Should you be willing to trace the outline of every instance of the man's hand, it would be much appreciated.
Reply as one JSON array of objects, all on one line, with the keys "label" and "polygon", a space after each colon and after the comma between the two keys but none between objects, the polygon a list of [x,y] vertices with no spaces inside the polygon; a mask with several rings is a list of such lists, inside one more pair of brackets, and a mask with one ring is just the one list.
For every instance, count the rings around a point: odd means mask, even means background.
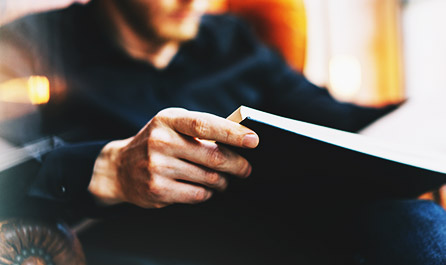
[{"label": "man's hand", "polygon": [[158,208],[177,203],[186,203],[191,204],[205,201],[211,197],[214,190],[224,191],[228,184],[227,175],[232,175],[243,178],[248,177],[251,172],[251,166],[246,159],[216,142],[244,148],[255,148],[259,141],[258,136],[252,131],[241,125],[210,114],[188,111],[183,109],[171,108],[159,112],[136,136],[124,140],[111,142],[104,147],[96,162],[92,179],[89,186],[89,190],[102,204],[109,205],[124,202],[128,202],[146,208]]}]

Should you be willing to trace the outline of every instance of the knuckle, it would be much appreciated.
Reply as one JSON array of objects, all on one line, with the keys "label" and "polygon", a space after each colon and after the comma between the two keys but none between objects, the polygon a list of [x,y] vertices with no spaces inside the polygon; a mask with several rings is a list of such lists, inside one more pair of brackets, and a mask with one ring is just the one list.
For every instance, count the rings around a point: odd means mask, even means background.
[{"label": "knuckle", "polygon": [[212,185],[213,186],[217,185],[221,182],[221,178],[219,174],[215,172],[207,172],[205,176],[205,181],[208,185]]},{"label": "knuckle", "polygon": [[191,129],[196,136],[205,136],[209,134],[209,129],[210,131],[209,125],[207,121],[201,118],[196,118],[198,119],[193,119],[190,121],[190,125],[189,125]]},{"label": "knuckle", "polygon": [[152,118],[151,123],[156,124],[164,124],[168,121],[177,116],[185,115],[183,114],[187,111],[185,109],[172,107],[170,108],[166,108],[160,111]]},{"label": "knuckle", "polygon": [[158,126],[164,123],[165,122],[168,115],[166,112],[161,111],[150,120],[150,126]]},{"label": "knuckle", "polygon": [[160,112],[153,117],[152,118],[149,123],[150,126],[151,124],[151,126],[159,124],[161,121],[162,123],[163,118],[165,115]]},{"label": "knuckle", "polygon": [[[164,162],[161,156],[156,155],[153,155],[149,156],[147,164],[147,169],[150,174],[157,174],[162,172],[165,166],[164,167]],[[152,184],[153,186],[153,183]]]},{"label": "knuckle", "polygon": [[224,154],[223,154],[218,146],[219,145],[216,145],[210,149],[207,157],[209,165],[213,168],[220,168],[225,164],[227,159],[226,158]]},{"label": "knuckle", "polygon": [[170,145],[172,141],[172,140],[169,134],[166,130],[160,129],[155,129],[153,130],[152,130],[148,139],[148,144],[150,148],[159,148],[163,149]]},{"label": "knuckle", "polygon": [[192,201],[199,202],[206,200],[208,197],[208,191],[203,188],[199,188],[194,191],[193,191],[191,195],[192,199]]},{"label": "knuckle", "polygon": [[233,139],[233,134],[232,130],[228,128],[228,129],[223,130],[219,133],[221,133],[222,140],[223,138],[226,143],[233,142],[232,137]]},{"label": "knuckle", "polygon": [[186,110],[182,108],[172,107],[168,107],[170,108],[166,108],[158,112],[156,116],[154,117],[159,117],[161,118],[166,117],[170,117],[174,114],[180,113],[186,111]]},{"label": "knuckle", "polygon": [[149,193],[150,197],[155,198],[160,198],[162,195],[164,191],[164,188],[161,181],[158,180],[161,178],[157,177],[153,177],[149,182]]}]

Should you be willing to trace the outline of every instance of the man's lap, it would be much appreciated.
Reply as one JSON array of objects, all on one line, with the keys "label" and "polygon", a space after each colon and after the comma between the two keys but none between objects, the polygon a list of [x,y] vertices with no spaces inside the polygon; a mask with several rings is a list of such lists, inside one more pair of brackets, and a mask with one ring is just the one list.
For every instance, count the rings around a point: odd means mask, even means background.
[{"label": "man's lap", "polygon": [[340,214],[332,219],[332,213],[336,212],[336,205],[313,206],[310,212],[297,208],[288,208],[287,214],[282,214],[278,211],[261,211],[257,209],[243,213],[244,209],[226,210],[213,207],[187,206],[174,206],[159,210],[148,210],[147,215],[129,217],[125,216],[105,221],[81,234],[81,238],[90,264],[248,264],[331,264],[420,264],[443,264],[446,259],[446,212],[440,207],[431,202],[412,200],[391,200],[375,202],[353,207],[339,208],[346,215]]},{"label": "man's lap", "polygon": [[399,200],[394,201],[383,201],[377,202],[363,209],[361,213],[361,222],[359,227],[359,231],[361,246],[357,257],[365,264],[446,264],[446,213],[443,208],[432,202],[419,200]]}]

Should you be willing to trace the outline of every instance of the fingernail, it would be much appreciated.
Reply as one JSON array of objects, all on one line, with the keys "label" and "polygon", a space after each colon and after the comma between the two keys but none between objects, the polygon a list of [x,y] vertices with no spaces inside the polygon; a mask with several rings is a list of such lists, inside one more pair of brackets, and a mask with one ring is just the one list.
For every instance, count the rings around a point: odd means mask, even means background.
[{"label": "fingernail", "polygon": [[249,148],[254,148],[258,145],[259,141],[259,139],[257,135],[253,133],[248,133],[250,134],[245,135],[243,139],[243,146]]}]

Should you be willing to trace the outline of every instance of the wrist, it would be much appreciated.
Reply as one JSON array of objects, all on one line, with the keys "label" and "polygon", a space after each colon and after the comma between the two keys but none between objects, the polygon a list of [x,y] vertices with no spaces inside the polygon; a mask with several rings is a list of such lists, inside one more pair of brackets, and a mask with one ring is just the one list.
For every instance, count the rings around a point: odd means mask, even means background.
[{"label": "wrist", "polygon": [[87,190],[92,194],[99,205],[106,206],[110,206],[124,202],[124,198],[120,184],[118,171],[120,150],[125,147],[130,139],[113,141],[104,146],[96,160],[95,163],[91,180]]}]

